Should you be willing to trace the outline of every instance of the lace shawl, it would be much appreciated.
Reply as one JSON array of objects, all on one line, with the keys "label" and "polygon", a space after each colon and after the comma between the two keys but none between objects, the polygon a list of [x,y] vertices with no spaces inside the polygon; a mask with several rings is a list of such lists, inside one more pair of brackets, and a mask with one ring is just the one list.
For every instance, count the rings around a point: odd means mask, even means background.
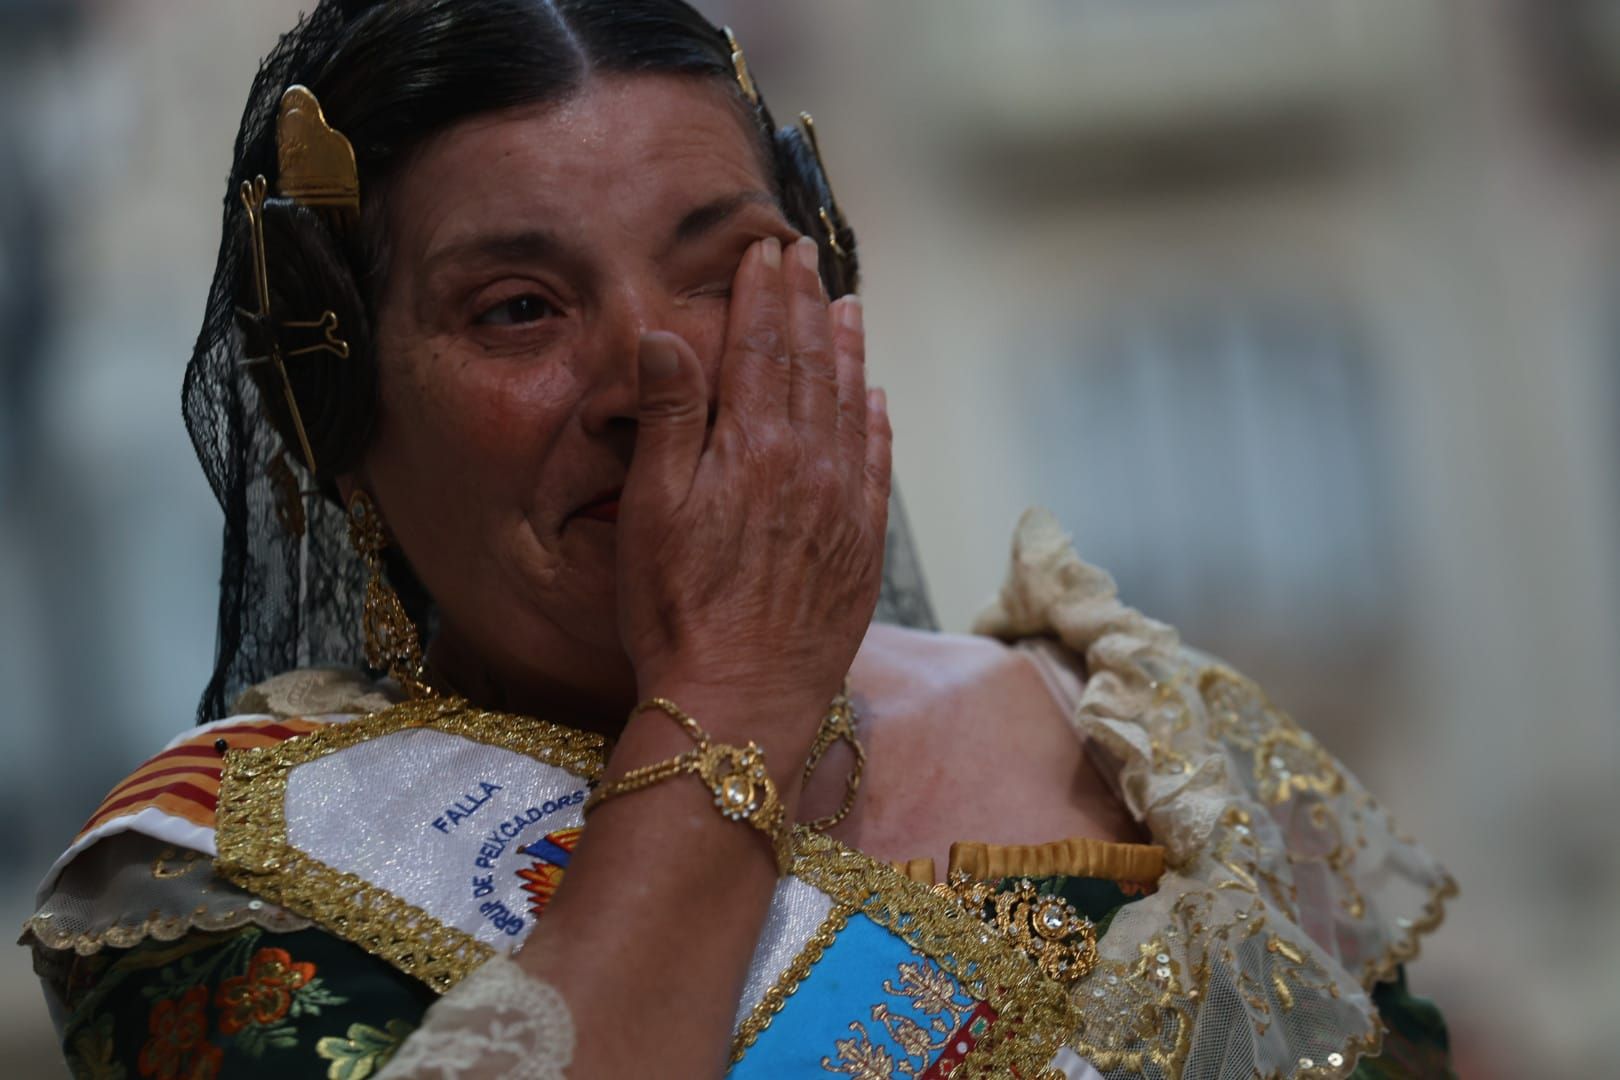
[{"label": "lace shawl", "polygon": [[1099,943],[1103,962],[1076,990],[1083,1020],[1071,1046],[1107,1076],[1231,1078],[1258,1076],[1344,1076],[1361,1054],[1377,1052],[1382,1028],[1367,990],[1418,952],[1418,937],[1441,922],[1443,900],[1456,891],[1451,878],[1315,740],[1267,700],[1258,686],[1225,666],[1182,648],[1174,631],[1122,604],[1110,576],[1082,561],[1049,513],[1031,509],[1018,524],[1011,569],[997,601],[978,619],[975,630],[1007,639],[1051,635],[1084,658],[1088,675],[1073,723],[1116,782],[1121,798],[1168,854],[1156,894],[1122,908]]}]

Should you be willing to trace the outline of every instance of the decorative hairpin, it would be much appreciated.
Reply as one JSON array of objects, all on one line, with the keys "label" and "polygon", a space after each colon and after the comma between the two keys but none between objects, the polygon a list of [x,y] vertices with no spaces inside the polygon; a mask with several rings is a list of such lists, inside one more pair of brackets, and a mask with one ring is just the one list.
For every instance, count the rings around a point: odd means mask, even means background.
[{"label": "decorative hairpin", "polygon": [[359,187],[355,154],[348,139],[329,125],[318,101],[308,88],[296,84],[288,87],[281,100],[278,121],[278,171],[277,194],[305,206],[358,212],[359,207]]},{"label": "decorative hairpin", "polygon": [[731,60],[736,80],[745,97],[756,107],[760,104],[760,96],[749,71],[745,56],[741,45],[731,28],[727,26],[722,29],[731,52]]},{"label": "decorative hairpin", "polygon": [[827,234],[830,249],[840,258],[847,258],[848,254],[839,240],[836,220],[842,217],[822,158],[812,116],[807,112],[800,112],[801,128],[815,158],[817,167],[827,191],[829,204],[818,208],[819,219]]},{"label": "decorative hairpin", "polygon": [[[311,475],[318,474],[318,466],[286,366],[286,359],[324,351],[344,360],[351,354],[348,342],[339,336],[339,318],[331,309],[312,320],[277,319],[271,311],[263,212],[268,184],[262,175],[241,183],[240,195],[249,219],[257,311],[237,310],[243,324],[248,364],[271,364],[277,373],[305,466]],[[278,156],[277,195],[304,206],[335,213],[341,218],[359,212],[359,188],[356,162],[351,143],[327,123],[317,99],[305,86],[293,85],[282,96],[277,124]],[[282,452],[271,463],[266,473],[277,493],[277,516],[290,533],[302,534],[305,519],[300,492]]]}]

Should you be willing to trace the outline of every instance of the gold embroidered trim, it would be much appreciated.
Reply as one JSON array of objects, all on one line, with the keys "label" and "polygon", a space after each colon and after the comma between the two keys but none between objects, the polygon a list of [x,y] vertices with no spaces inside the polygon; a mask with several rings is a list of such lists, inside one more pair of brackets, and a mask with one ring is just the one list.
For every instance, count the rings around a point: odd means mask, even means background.
[{"label": "gold embroidered trim", "polygon": [[796,833],[795,876],[891,931],[958,981],[964,991],[993,1008],[999,1018],[952,1074],[953,1080],[975,1077],[1039,1076],[1075,1028],[1076,1018],[1070,1000],[1062,987],[1042,974],[1031,960],[961,907],[885,865],[827,838],[800,828]]},{"label": "gold embroidered trim", "polygon": [[234,930],[250,924],[268,931],[282,933],[305,929],[312,925],[310,920],[256,900],[249,900],[241,907],[218,912],[199,911],[171,916],[156,914],[138,922],[113,925],[101,931],[64,932],[54,925],[52,913],[37,914],[24,923],[18,945],[37,945],[53,951],[71,950],[80,956],[91,956],[107,948],[128,949],[147,941],[172,942],[195,930],[212,933]]},{"label": "gold embroidered trim", "polygon": [[992,882],[975,880],[959,869],[944,883],[932,886],[935,894],[959,904],[992,925],[1034,961],[1048,977],[1066,986],[1090,974],[1099,960],[1095,925],[1062,897],[1041,894],[1029,878],[1018,880],[1009,888],[998,890]]},{"label": "gold embroidered trim", "polygon": [[802,949],[738,1027],[734,1037],[730,1060],[732,1064],[738,1062],[768,1026],[823,954],[846,925],[849,917],[855,910],[852,906],[835,903],[818,929],[806,942]]},{"label": "gold embroidered trim", "polygon": [[1161,846],[1112,842],[1089,838],[1072,838],[1040,845],[1002,845],[963,841],[951,846],[948,876],[960,871],[977,880],[992,880],[1009,877],[1032,877],[1069,876],[1138,883],[1156,883],[1163,872],[1165,851]]},{"label": "gold embroidered trim", "polygon": [[331,932],[358,945],[443,993],[491,957],[494,949],[462,931],[445,926],[415,906],[353,874],[340,871],[290,845],[287,838],[286,787],[293,768],[365,741],[410,728],[427,727],[512,750],[593,780],[601,771],[606,742],[599,736],[524,717],[473,710],[462,699],[431,699],[402,703],[364,717],[337,724],[263,748],[230,751],[225,754],[217,815],[215,869],[235,884],[309,918]]}]

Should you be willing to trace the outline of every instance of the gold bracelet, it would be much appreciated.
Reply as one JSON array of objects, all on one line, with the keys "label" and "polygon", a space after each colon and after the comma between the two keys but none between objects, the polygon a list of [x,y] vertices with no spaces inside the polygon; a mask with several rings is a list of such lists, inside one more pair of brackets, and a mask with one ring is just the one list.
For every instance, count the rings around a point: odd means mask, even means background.
[{"label": "gold bracelet", "polygon": [[851,811],[860,786],[866,761],[865,749],[857,734],[858,716],[850,696],[849,681],[846,677],[841,693],[832,700],[820,726],[805,765],[803,779],[807,783],[827,751],[835,741],[843,740],[848,744],[854,757],[854,762],[846,782],[845,794],[839,808],[832,814],[803,823],[809,828],[821,832],[826,832],[840,823]]},{"label": "gold bracelet", "polygon": [[642,789],[681,774],[694,773],[710,788],[716,807],[727,819],[743,822],[761,831],[769,839],[781,876],[789,872],[792,861],[791,834],[787,824],[785,810],[767,770],[763,750],[751,740],[745,747],[714,743],[694,719],[667,698],[652,698],[633,709],[630,717],[654,707],[669,715],[695,740],[696,747],[671,759],[631,770],[615,781],[601,783],[588,797],[582,809],[587,814],[604,800]]}]

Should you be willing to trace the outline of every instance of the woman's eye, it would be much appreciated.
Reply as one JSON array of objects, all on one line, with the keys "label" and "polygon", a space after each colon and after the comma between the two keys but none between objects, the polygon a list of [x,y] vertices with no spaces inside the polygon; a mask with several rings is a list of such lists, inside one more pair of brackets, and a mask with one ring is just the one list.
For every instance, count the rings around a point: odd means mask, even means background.
[{"label": "woman's eye", "polygon": [[548,301],[535,294],[523,294],[503,301],[482,313],[475,321],[480,325],[516,325],[538,321],[559,314],[557,308]]},{"label": "woman's eye", "polygon": [[731,279],[723,280],[692,290],[690,295],[697,298],[710,298],[729,299],[732,291]]}]

